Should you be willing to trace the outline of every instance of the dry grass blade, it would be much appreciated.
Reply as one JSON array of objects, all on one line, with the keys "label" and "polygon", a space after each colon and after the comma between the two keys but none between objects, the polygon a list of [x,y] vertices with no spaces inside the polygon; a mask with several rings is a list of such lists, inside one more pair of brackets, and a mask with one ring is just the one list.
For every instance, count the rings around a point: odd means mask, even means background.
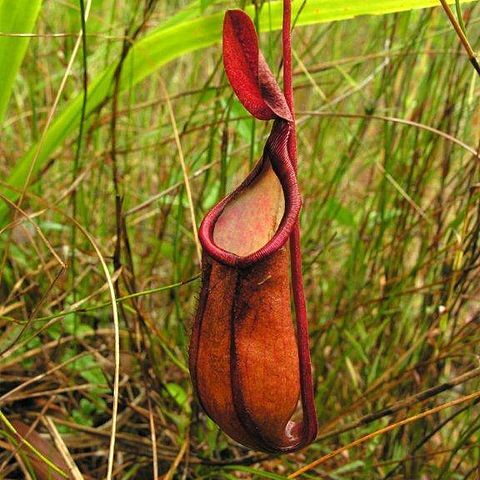
[{"label": "dry grass blade", "polygon": [[[0,192],[0,198],[5,202],[13,209],[26,219],[33,227],[47,247],[50,252],[62,268],[63,269],[67,268],[64,261],[60,258],[51,244],[46,237],[41,229],[28,213],[26,212],[13,202],[2,194]],[[12,226],[10,225],[1,229],[0,230],[0,236],[4,233],[6,228],[10,228]]]},{"label": "dry grass blade", "polygon": [[44,417],[44,421],[50,433],[59,452],[62,456],[65,462],[68,466],[69,471],[72,476],[73,480],[85,480],[71,456],[69,451],[65,444],[54,423],[52,419],[48,417]]},{"label": "dry grass blade", "polygon": [[476,368],[459,376],[439,385],[418,393],[394,404],[390,405],[379,411],[365,416],[345,426],[333,431],[328,431],[318,436],[316,441],[319,442],[328,438],[331,438],[359,427],[363,425],[367,425],[377,420],[386,416],[390,416],[398,412],[403,409],[408,408],[420,402],[423,402],[439,394],[452,389],[457,386],[479,376],[480,374],[480,368]]},{"label": "dry grass blade", "polygon": [[428,125],[423,124],[415,121],[389,116],[370,114],[356,114],[336,112],[299,111],[298,113],[302,115],[311,116],[329,117],[352,118],[368,120],[377,120],[395,123],[420,129],[433,133],[445,139],[446,140],[459,146],[471,154],[478,158],[480,157],[480,151],[467,144],[461,140],[450,134]]},{"label": "dry grass blade", "polygon": [[9,400],[10,397],[22,390],[28,386],[41,380],[47,377],[51,374],[78,360],[87,354],[84,352],[70,358],[56,366],[25,381],[1,396],[0,397],[0,404],[2,404]]},{"label": "dry grass blade", "polygon": [[333,451],[317,460],[299,469],[286,478],[296,478],[309,471],[315,468],[340,454],[366,442],[378,436],[385,434],[402,426],[407,425],[451,407],[467,402],[470,402],[480,397],[480,392],[476,392],[471,394],[430,409],[418,414],[377,430]]},{"label": "dry grass blade", "polygon": [[111,424],[112,422],[109,450],[107,472],[107,480],[112,480],[114,458],[117,424],[119,393],[120,365],[120,332],[118,310],[114,286],[110,272],[101,252],[94,239],[90,233],[78,222],[74,218],[69,218],[88,240],[94,249],[98,257],[107,281],[111,301],[111,305],[113,317],[114,333],[114,372],[113,395],[112,413]]},{"label": "dry grass blade", "polygon": [[192,223],[192,230],[196,248],[198,264],[200,267],[202,260],[202,253],[199,239],[194,206],[190,183],[187,167],[185,161],[178,130],[173,109],[167,89],[162,78],[159,78],[159,82],[163,95],[165,98],[173,130],[178,153],[179,160],[183,174],[185,189],[187,196],[189,207],[191,223]]},{"label": "dry grass blade", "polygon": [[442,6],[446,13],[468,56],[470,61],[477,72],[480,76],[480,65],[477,58],[475,53],[468,40],[468,39],[459,22],[456,18],[446,0],[440,0]]},{"label": "dry grass blade", "polygon": [[187,435],[183,442],[181,447],[174,461],[168,471],[163,478],[165,480],[172,480],[172,479],[180,464],[188,448],[189,444],[189,436]]}]

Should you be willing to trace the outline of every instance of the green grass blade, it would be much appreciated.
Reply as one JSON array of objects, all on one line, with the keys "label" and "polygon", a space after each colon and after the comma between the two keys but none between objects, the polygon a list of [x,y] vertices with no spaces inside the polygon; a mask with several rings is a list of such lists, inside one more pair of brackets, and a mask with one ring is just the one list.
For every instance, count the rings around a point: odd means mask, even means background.
[{"label": "green grass blade", "polygon": [[[120,90],[123,91],[137,84],[167,63],[185,54],[208,47],[220,41],[223,18],[223,12],[197,18],[199,2],[194,2],[176,17],[176,21],[161,25],[135,44],[130,51],[125,61],[120,82]],[[297,26],[345,20],[361,15],[378,15],[438,6],[438,0],[375,0],[353,2],[349,0],[308,0],[296,21]],[[53,152],[64,140],[70,132],[76,131],[81,113],[82,95],[79,95],[68,103],[65,109],[51,125],[38,154],[33,171],[34,176],[42,167]],[[91,82],[88,94],[87,114],[96,108],[110,93],[115,67],[114,64]],[[13,188],[21,188],[39,145],[33,145],[16,165],[7,181]],[[282,2],[278,0],[271,2],[269,9],[264,9],[259,17],[261,31],[270,29],[279,30],[282,22]],[[0,225],[4,224],[8,211],[7,206],[3,203],[0,207]],[[17,193],[6,188],[0,188],[0,192],[12,200],[17,199]],[[296,17],[301,2],[295,2],[294,13]],[[250,7],[249,14],[254,11]]]},{"label": "green grass blade", "polygon": [[41,5],[41,0],[0,0],[0,124],[4,117],[12,90],[12,86],[24,57],[30,38],[28,37],[16,37],[3,35],[3,34],[22,33],[31,33],[36,21]]}]

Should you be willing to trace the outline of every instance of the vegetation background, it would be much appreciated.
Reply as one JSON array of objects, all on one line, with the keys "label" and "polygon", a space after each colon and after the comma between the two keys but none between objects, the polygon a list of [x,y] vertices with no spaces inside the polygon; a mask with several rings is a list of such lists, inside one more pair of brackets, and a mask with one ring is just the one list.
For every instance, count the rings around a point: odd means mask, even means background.
[{"label": "vegetation background", "polygon": [[[240,180],[259,156],[268,127],[252,121],[234,98],[223,73],[219,40],[224,9],[247,6],[260,27],[262,47],[275,73],[280,67],[279,2],[152,0],[0,0],[0,332],[0,478],[43,478],[36,453],[18,443],[14,430],[30,424],[41,435],[29,439],[38,451],[54,444],[61,462],[76,462],[70,478],[166,479],[281,478],[353,441],[359,442],[306,471],[300,478],[353,479],[479,479],[480,392],[479,343],[480,210],[479,201],[480,83],[441,7],[399,12],[438,4],[434,1],[397,1],[295,0],[297,23],[294,34],[295,93],[298,116],[300,177],[304,199],[302,218],[304,261],[320,438],[301,453],[275,457],[251,452],[229,441],[196,406],[186,366],[188,338],[200,282],[195,230],[203,214]],[[480,11],[476,1],[462,4],[466,33],[474,49],[478,47]]]}]

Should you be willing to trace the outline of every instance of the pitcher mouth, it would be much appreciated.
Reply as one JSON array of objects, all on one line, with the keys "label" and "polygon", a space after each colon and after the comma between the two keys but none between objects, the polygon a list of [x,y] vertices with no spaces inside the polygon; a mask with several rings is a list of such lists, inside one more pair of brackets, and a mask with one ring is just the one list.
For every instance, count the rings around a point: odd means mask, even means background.
[{"label": "pitcher mouth", "polygon": [[[288,138],[292,131],[290,123],[282,119],[276,119],[260,160],[239,187],[213,207],[203,220],[199,230],[199,238],[206,253],[218,262],[231,267],[246,267],[263,259],[283,247],[287,242],[298,218],[301,207],[301,199],[295,171],[288,155]],[[261,247],[251,253],[240,255],[221,247],[215,239],[215,230],[217,222],[229,204],[238,198],[261,177],[270,166],[279,181],[284,199],[284,211],[281,219],[275,231],[269,240]]]}]

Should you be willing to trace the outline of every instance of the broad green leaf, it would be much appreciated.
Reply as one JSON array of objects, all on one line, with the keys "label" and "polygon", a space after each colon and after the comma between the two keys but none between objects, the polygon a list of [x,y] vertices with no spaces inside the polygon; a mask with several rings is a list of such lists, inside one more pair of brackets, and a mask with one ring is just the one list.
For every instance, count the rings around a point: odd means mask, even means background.
[{"label": "broad green leaf", "polygon": [[168,392],[177,403],[180,407],[185,407],[183,406],[188,405],[187,400],[188,400],[188,396],[184,389],[179,385],[175,383],[171,382],[165,385],[166,389]]},{"label": "broad green leaf", "polygon": [[[194,0],[185,7],[167,19],[161,24],[160,28],[164,28],[163,29],[172,27],[178,24],[195,18],[199,16],[203,10],[207,5],[204,4],[205,0]],[[219,0],[207,0],[209,4],[214,3]]]},{"label": "broad green leaf", "polygon": [[[103,387],[108,384],[107,380],[102,370],[93,355],[87,355],[80,357],[71,363],[69,366],[70,369],[76,372],[84,379],[88,382],[100,387]],[[67,351],[64,356],[64,362],[75,353],[71,351]]]},{"label": "broad green leaf", "polygon": [[[132,47],[125,61],[120,81],[120,90],[123,91],[137,84],[169,62],[183,55],[214,45],[220,41],[223,18],[223,12],[197,18],[200,3],[194,2],[195,9],[191,5],[174,17],[176,21],[160,25]],[[360,15],[377,15],[438,6],[438,0],[371,0],[367,1],[337,0],[308,0],[299,14],[298,9],[304,2],[294,2],[293,13],[297,26],[309,25],[350,19]],[[67,103],[63,111],[51,125],[45,136],[43,145],[33,145],[30,149],[18,162],[7,181],[13,188],[21,188],[33,161],[33,175],[39,171],[56,148],[60,146],[68,135],[77,129],[81,111],[82,94]],[[105,100],[111,92],[115,66],[112,65],[91,82],[88,94],[87,114],[91,112]],[[281,29],[282,20],[282,0],[271,1],[269,8],[261,11],[259,19],[261,31]],[[19,196],[14,190],[2,187],[0,192],[13,201]],[[0,225],[4,224],[8,210],[7,204],[0,204]],[[247,13],[253,14],[252,6],[248,8]]]},{"label": "broad green leaf", "polygon": [[41,0],[0,0],[0,125],[3,120],[11,93],[13,84],[25,54],[30,39],[29,37],[9,36],[5,34],[31,33],[35,24],[41,5]]}]

